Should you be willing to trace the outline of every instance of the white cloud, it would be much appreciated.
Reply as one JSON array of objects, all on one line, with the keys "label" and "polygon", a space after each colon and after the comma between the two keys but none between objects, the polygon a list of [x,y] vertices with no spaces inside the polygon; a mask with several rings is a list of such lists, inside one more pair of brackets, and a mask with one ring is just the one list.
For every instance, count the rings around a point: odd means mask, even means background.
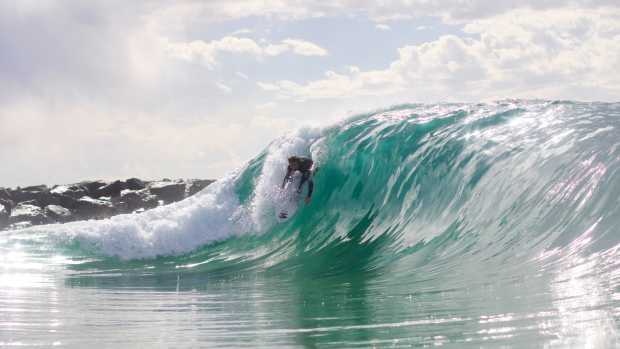
[{"label": "white cloud", "polygon": [[[472,100],[497,97],[502,95],[532,97],[559,97],[581,99],[611,98],[620,92],[620,71],[613,68],[620,62],[620,10],[574,10],[539,11],[519,10],[486,19],[473,21],[463,29],[475,38],[468,38],[446,35],[427,43],[401,47],[398,51],[400,57],[384,70],[362,71],[351,69],[346,73],[327,72],[325,78],[301,84],[286,80],[258,84],[263,90],[274,91],[282,98],[308,99],[354,97],[373,95],[389,95],[399,93],[409,97],[425,100],[432,99],[465,99]],[[597,92],[593,95],[587,96],[588,88]],[[581,91],[574,96],[566,94]]]},{"label": "white cloud", "polygon": [[258,82],[257,85],[262,89],[266,91],[276,91],[280,90],[280,87],[278,85],[269,83]]},{"label": "white cloud", "polygon": [[[125,2],[96,0],[88,2],[44,1],[0,1],[0,163],[12,164],[0,168],[1,185],[32,184],[39,182],[64,182],[97,177],[219,176],[256,153],[276,135],[271,126],[284,127],[283,116],[299,127],[299,120],[321,121],[347,113],[412,100],[477,100],[496,97],[527,97],[616,100],[620,97],[620,42],[618,0],[547,0],[543,1],[435,0],[341,0],[327,1],[239,0]],[[440,37],[426,43],[402,46],[397,52],[373,52],[373,61],[359,60],[352,54],[312,60],[324,64],[325,76],[313,75],[317,66],[304,70],[302,59],[281,68],[266,58],[278,55],[326,56],[329,52],[317,44],[297,39],[286,21],[318,17],[334,17],[345,31],[356,18],[371,19],[370,30],[377,24],[391,25],[390,19],[432,16],[460,25],[466,32]],[[242,29],[217,41],[190,40],[237,28]],[[183,64],[169,55],[213,67],[220,64],[223,69],[211,72],[198,64]],[[295,27],[316,30],[321,20]],[[323,35],[319,45],[336,44],[329,35]],[[251,60],[224,60],[230,55],[247,55]],[[384,64],[383,68],[364,69],[369,65]],[[265,61],[258,70],[254,59]],[[434,23],[436,19],[429,18],[419,23]],[[389,35],[405,35],[394,29]],[[206,158],[195,157],[202,151]]]},{"label": "white cloud", "polygon": [[541,10],[575,8],[596,8],[617,6],[617,0],[553,0],[537,1],[533,0],[515,1],[480,0],[446,0],[440,1],[418,0],[388,0],[384,1],[368,0],[337,0],[327,1],[317,0],[295,1],[269,0],[211,0],[206,2],[194,1],[184,1],[169,3],[162,3],[152,15],[154,19],[168,27],[183,27],[187,22],[198,21],[218,22],[251,17],[262,17],[280,20],[297,20],[310,18],[336,16],[356,16],[368,18],[380,23],[392,20],[408,19],[428,16],[441,17],[444,21],[462,23],[478,19],[487,18],[519,9]]},{"label": "white cloud", "polygon": [[256,109],[260,109],[258,110],[265,109],[273,109],[278,105],[274,102],[269,102],[261,104],[260,104],[256,106]]},{"label": "white cloud", "polygon": [[380,23],[381,24],[376,24],[375,26],[378,30],[387,31],[391,30],[391,28],[390,26],[386,24]]},{"label": "white cloud", "polygon": [[247,28],[244,28],[236,30],[229,34],[229,36],[237,36],[245,34],[249,34],[253,33],[253,30]]},{"label": "white cloud", "polygon": [[294,120],[276,117],[269,115],[258,114],[258,115],[253,116],[250,122],[253,127],[257,127],[274,130],[277,130],[278,134],[281,134],[288,130],[290,130],[294,124]]},{"label": "white cloud", "polygon": [[337,73],[332,71],[325,72],[325,79],[313,81],[303,85],[287,80],[283,80],[273,83],[267,83],[259,82],[258,86],[266,91],[277,92],[281,98],[294,98],[301,100],[323,98],[355,97],[371,95],[381,95],[392,94],[402,90],[402,82],[399,81],[400,77],[389,71],[373,71],[354,73],[350,75]]},{"label": "white cloud", "polygon": [[306,56],[324,56],[328,55],[327,50],[313,43],[306,41],[295,39],[284,39],[281,44],[287,47],[287,49],[296,54]]},{"label": "white cloud", "polygon": [[201,60],[207,67],[212,68],[217,64],[217,55],[223,52],[253,55],[257,57],[273,56],[277,56],[287,52],[304,56],[324,56],[328,54],[326,50],[315,44],[307,41],[296,39],[286,39],[277,44],[260,44],[249,38],[242,38],[230,36],[226,36],[221,39],[208,42],[197,40],[189,42],[166,42],[166,50],[170,56],[189,61]]},{"label": "white cloud", "polygon": [[230,94],[232,92],[232,88],[228,86],[222,82],[217,82],[216,85],[219,89],[228,94]]},{"label": "white cloud", "polygon": [[250,78],[247,75],[242,72],[237,71],[235,74],[236,75],[241,78],[245,80],[247,80]]}]

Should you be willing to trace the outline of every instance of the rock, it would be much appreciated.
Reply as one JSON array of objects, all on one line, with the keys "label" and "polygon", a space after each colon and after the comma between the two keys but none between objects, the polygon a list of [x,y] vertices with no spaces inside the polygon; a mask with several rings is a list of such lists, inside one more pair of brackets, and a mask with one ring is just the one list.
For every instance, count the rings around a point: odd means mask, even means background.
[{"label": "rock", "polygon": [[55,205],[49,205],[44,208],[44,212],[46,216],[53,220],[57,222],[66,222],[71,220],[72,214],[70,210],[61,206]]},{"label": "rock", "polygon": [[181,200],[202,190],[215,181],[198,179],[186,180],[171,180],[167,178],[161,181],[150,182],[141,180],[137,178],[130,178],[124,181],[105,182],[100,180],[92,181],[86,181],[73,184],[53,186],[50,190],[46,185],[41,185],[12,189],[0,188],[0,229],[19,229],[34,225],[55,222],[65,222],[81,219],[94,219],[107,218],[119,213],[142,212],[147,209]]},{"label": "rock", "polygon": [[209,180],[193,179],[195,180],[190,180],[188,184],[187,185],[186,192],[187,190],[187,196],[190,196],[195,194],[214,182],[214,180]]},{"label": "rock", "polygon": [[9,219],[9,224],[17,223],[22,222],[29,222],[33,224],[42,224],[47,222],[47,218],[41,208],[34,205],[20,203],[12,209]]},{"label": "rock", "polygon": [[77,184],[87,189],[87,196],[92,197],[96,197],[97,191],[100,188],[108,184],[107,182],[106,182],[98,180],[94,181],[91,181],[81,182]]},{"label": "rock", "polygon": [[0,199],[0,206],[4,207],[9,214],[11,210],[15,205],[15,203],[11,200],[4,199]]},{"label": "rock", "polygon": [[10,192],[3,188],[0,188],[0,229],[2,229],[8,225],[8,219],[10,215],[14,203],[11,199]]},{"label": "rock", "polygon": [[37,202],[37,206],[43,207],[50,204],[59,204],[58,200],[50,191],[45,185],[40,185],[38,186],[34,186],[18,189],[11,190],[10,194],[14,202],[19,204],[23,202],[35,200]]},{"label": "rock", "polygon": [[126,187],[126,189],[133,190],[140,190],[146,188],[146,184],[141,180],[137,178],[130,178],[125,181]]},{"label": "rock", "polygon": [[101,187],[95,191],[95,197],[100,197],[104,196],[109,197],[119,197],[122,190],[126,189],[126,185],[123,181],[118,180]]},{"label": "rock", "polygon": [[167,182],[164,181],[160,182],[153,182],[149,184],[148,188],[152,195],[156,195],[158,199],[162,200],[166,204],[181,200],[185,197],[185,184],[183,183]]},{"label": "rock", "polygon": [[72,210],[77,208],[78,203],[78,199],[70,196],[62,195],[57,195],[57,197],[59,201],[59,205],[65,208]]},{"label": "rock", "polygon": [[106,200],[98,199],[94,199],[88,196],[84,196],[77,201],[75,209],[76,215],[83,219],[88,219],[95,218],[99,219],[108,217],[115,214],[116,210],[110,201]]},{"label": "rock", "polygon": [[12,201],[11,195],[10,194],[8,190],[4,188],[0,188],[0,200],[3,200]]},{"label": "rock", "polygon": [[53,187],[50,193],[57,196],[64,195],[76,199],[78,199],[88,194],[88,189],[84,186],[77,184],[70,185],[58,185]]},{"label": "rock", "polygon": [[41,184],[43,185],[37,185],[21,188],[21,191],[33,192],[37,192],[48,191],[48,189],[47,185]]},{"label": "rock", "polygon": [[27,201],[23,201],[18,204],[25,205],[30,205],[40,207],[39,204],[38,200],[29,200]]},{"label": "rock", "polygon": [[11,224],[6,228],[9,230],[13,230],[29,228],[29,227],[33,226],[33,223],[28,221],[23,221],[25,222],[19,222]]},{"label": "rock", "polygon": [[6,227],[9,223],[10,212],[2,205],[0,205],[0,229],[2,229]]},{"label": "rock", "polygon": [[118,207],[124,212],[133,212],[139,209],[148,209],[153,208],[158,206],[158,200],[156,196],[151,194],[146,188],[142,190],[135,191],[129,190],[123,190],[118,203]]}]

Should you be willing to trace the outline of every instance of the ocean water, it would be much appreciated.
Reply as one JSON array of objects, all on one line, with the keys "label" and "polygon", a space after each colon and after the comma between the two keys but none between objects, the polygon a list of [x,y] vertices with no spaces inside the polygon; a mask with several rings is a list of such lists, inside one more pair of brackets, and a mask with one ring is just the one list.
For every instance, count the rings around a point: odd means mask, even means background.
[{"label": "ocean water", "polygon": [[[139,214],[0,233],[0,346],[103,348],[187,347],[388,348],[441,346],[451,348],[619,348],[620,342],[620,103],[507,100],[482,104],[402,105],[355,117],[322,128],[301,129],[276,139],[248,164],[186,200]],[[313,200],[283,224],[276,221],[276,197],[290,154],[311,155],[319,165]]]}]

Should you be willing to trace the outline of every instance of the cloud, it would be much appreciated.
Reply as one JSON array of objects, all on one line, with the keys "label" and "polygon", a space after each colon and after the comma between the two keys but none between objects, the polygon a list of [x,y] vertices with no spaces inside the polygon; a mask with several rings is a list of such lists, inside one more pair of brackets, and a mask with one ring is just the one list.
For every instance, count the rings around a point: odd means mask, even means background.
[{"label": "cloud", "polygon": [[[274,125],[284,128],[283,114],[297,127],[299,120],[324,121],[352,110],[371,109],[399,101],[423,100],[477,100],[498,97],[527,97],[617,100],[620,95],[620,80],[616,62],[620,62],[618,1],[605,0],[533,1],[450,0],[444,1],[414,0],[350,0],[318,1],[239,0],[119,2],[115,1],[0,1],[0,164],[1,185],[33,184],[39,182],[66,182],[88,178],[134,176],[156,178],[166,176],[220,176],[256,153],[275,136]],[[389,32],[399,41],[417,44],[373,51],[372,60],[361,58],[346,47],[332,53],[325,49],[339,42],[325,34],[318,43],[305,41],[288,29],[315,30],[322,20],[294,24],[289,21],[321,17],[336,18],[341,30],[348,30],[352,22],[393,26],[390,20],[433,16],[419,23],[436,23],[437,18],[460,26],[448,29],[456,35],[444,35],[422,43],[400,31]],[[316,57],[306,69],[307,60],[289,59],[286,66],[268,58],[283,55]],[[238,28],[246,28],[213,41],[195,39],[228,32]],[[231,54],[250,59],[227,60]],[[433,25],[433,32],[446,29],[443,25]],[[261,40],[257,33],[270,36]],[[371,40],[366,47],[377,47]]]},{"label": "cloud", "polygon": [[[4,87],[0,91],[0,101],[35,94],[63,99],[72,96],[81,95],[89,91],[96,91],[95,96],[106,97],[124,97],[127,91],[140,89],[159,79],[161,59],[160,44],[156,35],[143,27],[143,23],[134,16],[136,10],[132,4],[121,8],[115,8],[106,2],[88,4],[76,3],[71,6],[62,6],[61,2],[47,1],[24,1],[20,2],[0,2],[0,81]],[[114,21],[109,17],[114,13]]]},{"label": "cloud", "polygon": [[391,27],[385,24],[376,24],[375,26],[378,30],[387,31],[391,30]]},{"label": "cloud", "polygon": [[226,53],[246,54],[258,57],[277,56],[288,52],[299,55],[306,56],[324,56],[328,54],[326,50],[315,44],[307,41],[296,39],[285,39],[276,44],[260,44],[249,38],[242,38],[231,36],[226,36],[221,39],[208,42],[197,40],[189,42],[167,42],[166,50],[170,56],[189,61],[201,60],[206,66],[212,69],[217,63],[217,56],[221,53],[228,52]]},{"label": "cloud", "polygon": [[327,50],[313,43],[306,41],[295,39],[286,39],[282,40],[281,44],[274,46],[281,46],[286,47],[286,49],[296,54],[304,56],[324,56],[328,55]]},{"label": "cloud", "polygon": [[290,21],[321,17],[352,16],[367,18],[380,23],[392,20],[418,18],[427,16],[440,17],[446,22],[463,23],[478,19],[488,18],[519,9],[530,10],[545,10],[574,8],[591,9],[617,6],[617,0],[551,0],[539,1],[531,0],[517,1],[471,0],[467,1],[459,0],[432,1],[426,0],[388,0],[379,2],[375,0],[335,0],[327,2],[320,0],[293,1],[271,0],[211,0],[207,2],[193,1],[183,1],[170,3],[162,2],[153,15],[157,20],[170,26],[183,27],[186,23],[198,20],[212,22],[217,22],[254,17],[260,17],[285,21]]},{"label": "cloud", "polygon": [[262,89],[266,91],[278,91],[281,89],[278,85],[269,83],[258,82],[257,85]]},{"label": "cloud", "polygon": [[230,94],[232,92],[232,88],[228,86],[222,82],[218,82],[217,81],[216,86],[225,93]]},{"label": "cloud", "polygon": [[273,109],[278,105],[274,102],[266,102],[268,103],[263,103],[256,106],[256,109],[260,110],[269,109]]},{"label": "cloud", "polygon": [[245,34],[249,34],[253,33],[253,30],[247,28],[244,28],[236,30],[229,34],[229,36],[237,36]]},{"label": "cloud", "polygon": [[248,75],[247,75],[242,72],[237,71],[235,74],[237,76],[244,80],[248,80],[249,79]]},{"label": "cloud", "polygon": [[272,83],[259,82],[258,86],[265,91],[276,92],[280,98],[293,98],[300,100],[329,98],[352,97],[369,96],[393,94],[402,90],[402,82],[399,81],[400,77],[389,71],[373,71],[361,72],[350,74],[339,74],[332,71],[325,72],[325,79],[313,81],[306,84],[300,84],[287,80],[283,80]]},{"label": "cloud", "polygon": [[[390,95],[398,93],[423,100],[436,99],[464,99],[471,100],[498,97],[504,94],[511,97],[521,96],[528,97],[559,97],[581,99],[617,98],[620,87],[620,72],[612,69],[620,60],[620,10],[564,10],[544,11],[520,10],[472,22],[464,27],[464,31],[473,37],[461,37],[447,35],[426,43],[401,47],[398,51],[398,59],[382,70],[361,71],[352,69],[345,73],[327,72],[324,79],[301,83],[284,80],[260,83],[259,87],[266,91],[276,92],[280,98],[311,99],[348,98],[372,95]],[[581,92],[589,89],[596,92],[591,95]]]}]

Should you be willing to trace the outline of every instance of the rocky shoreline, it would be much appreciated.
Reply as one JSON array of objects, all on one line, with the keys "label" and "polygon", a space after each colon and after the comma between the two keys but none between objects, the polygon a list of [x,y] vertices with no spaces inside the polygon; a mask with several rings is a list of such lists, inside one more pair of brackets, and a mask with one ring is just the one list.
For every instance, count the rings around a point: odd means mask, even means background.
[{"label": "rocky shoreline", "polygon": [[213,180],[196,179],[176,180],[164,179],[160,181],[144,181],[137,178],[131,178],[123,181],[119,180],[109,182],[97,180],[50,187],[46,185],[39,185],[20,188],[0,188],[0,230],[6,230],[19,229],[42,224],[61,223],[82,220],[107,218],[118,214],[139,212],[163,205],[178,201],[195,194],[215,181]]}]

